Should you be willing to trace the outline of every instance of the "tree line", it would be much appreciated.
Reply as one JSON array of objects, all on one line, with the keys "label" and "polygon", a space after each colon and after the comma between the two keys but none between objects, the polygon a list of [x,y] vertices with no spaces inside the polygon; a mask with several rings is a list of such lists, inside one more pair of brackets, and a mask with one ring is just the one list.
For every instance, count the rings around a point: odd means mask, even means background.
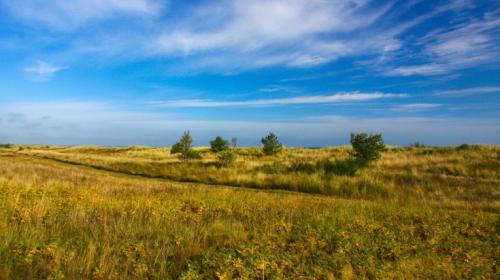
[{"label": "tree line", "polygon": [[[371,162],[375,161],[381,157],[381,153],[385,150],[385,145],[381,134],[351,133],[350,138],[350,142],[353,149],[351,153],[352,158],[343,161],[340,165],[345,166],[356,171],[357,169],[367,167]],[[235,155],[231,148],[235,148],[237,144],[237,137],[232,137],[231,143],[219,135],[210,142],[210,150],[215,153],[218,153],[218,164],[221,166],[230,166],[235,160]],[[201,159],[201,155],[199,151],[194,150],[192,144],[193,140],[189,131],[185,131],[180,140],[171,147],[171,154],[179,154],[179,158],[184,160]],[[261,139],[263,155],[274,155],[280,152],[283,147],[276,134],[271,132]]]}]

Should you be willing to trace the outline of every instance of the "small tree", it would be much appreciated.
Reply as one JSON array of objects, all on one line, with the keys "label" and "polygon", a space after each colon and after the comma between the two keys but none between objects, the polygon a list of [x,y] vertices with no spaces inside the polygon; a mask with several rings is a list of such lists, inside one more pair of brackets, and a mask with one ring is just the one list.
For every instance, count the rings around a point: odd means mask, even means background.
[{"label": "small tree", "polygon": [[185,160],[197,159],[201,159],[201,155],[199,151],[193,150],[191,149],[187,151],[180,154],[179,157],[180,159]]},{"label": "small tree", "polygon": [[182,151],[181,144],[178,142],[176,143],[173,145],[172,144],[171,151],[170,149],[171,154],[181,153]]},{"label": "small tree", "polygon": [[218,136],[212,141],[210,141],[211,149],[214,152],[218,152],[223,151],[229,148],[229,144],[228,141],[223,138],[219,136]]},{"label": "small tree", "polygon": [[361,166],[365,166],[381,157],[381,152],[385,150],[385,147],[382,136],[381,134],[374,134],[358,133],[360,134],[351,133],[351,139],[350,141],[353,148],[352,154],[356,157],[356,159]]},{"label": "small tree", "polygon": [[192,138],[189,131],[185,131],[179,142],[178,142],[180,146],[181,152],[181,153],[185,153],[191,150],[192,146]]},{"label": "small tree", "polygon": [[231,140],[231,144],[232,148],[236,148],[238,139],[236,138],[238,137],[233,137]]},{"label": "small tree", "polygon": [[263,145],[263,150],[264,154],[268,155],[272,155],[277,153],[282,150],[282,145],[279,141],[277,136],[273,133],[269,133],[266,137],[262,138],[261,141]]},{"label": "small tree", "polygon": [[226,150],[219,153],[218,158],[218,165],[222,167],[228,166],[233,164],[235,160],[235,154],[230,150]]},{"label": "small tree", "polygon": [[196,159],[201,158],[199,152],[192,150],[192,138],[189,131],[185,131],[179,142],[175,143],[172,147],[171,149],[171,153],[181,153],[180,158],[185,160],[190,159]]}]

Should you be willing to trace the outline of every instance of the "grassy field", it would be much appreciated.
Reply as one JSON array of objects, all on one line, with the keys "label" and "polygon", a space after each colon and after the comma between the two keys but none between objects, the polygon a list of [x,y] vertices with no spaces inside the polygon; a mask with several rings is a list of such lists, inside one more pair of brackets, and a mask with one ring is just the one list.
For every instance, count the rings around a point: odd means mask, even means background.
[{"label": "grassy field", "polygon": [[131,147],[126,148],[12,146],[0,148],[0,279],[82,279],[235,279],[351,279],[370,278],[499,279],[498,263],[500,248],[500,148],[493,146],[474,146],[412,149],[390,148],[375,165],[351,177],[325,172],[324,163],[348,157],[349,148],[298,149],[287,148],[278,156],[263,156],[257,148],[236,148],[237,160],[234,166],[220,168],[215,163],[217,157],[206,148],[199,148],[203,161],[181,162],[165,148]]}]

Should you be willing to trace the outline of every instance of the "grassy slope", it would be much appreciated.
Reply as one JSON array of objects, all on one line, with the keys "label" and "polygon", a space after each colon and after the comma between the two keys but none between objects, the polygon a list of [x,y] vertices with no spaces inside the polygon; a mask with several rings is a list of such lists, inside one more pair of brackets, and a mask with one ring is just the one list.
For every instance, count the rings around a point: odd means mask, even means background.
[{"label": "grassy slope", "polygon": [[[208,186],[201,184],[187,184],[127,176],[8,153],[0,153],[0,278],[74,278],[115,279],[151,277],[161,279],[182,277],[186,279],[226,278],[333,278],[470,278],[475,277],[498,278],[499,234],[499,215],[496,211],[486,212],[469,207],[441,208],[438,204],[428,207],[424,200],[405,206],[376,199],[372,201],[336,198],[305,194]],[[473,196],[490,198],[484,203],[491,204],[498,200],[492,193]],[[380,164],[391,164],[387,159]]]},{"label": "grassy slope", "polygon": [[317,168],[318,163],[327,160],[343,159],[348,157],[349,147],[315,149],[285,149],[283,153],[271,157],[262,155],[259,149],[247,148],[235,150],[237,161],[233,167],[219,168],[215,165],[217,155],[201,148],[204,160],[187,163],[179,161],[175,155],[171,155],[168,149],[162,148],[133,147],[125,148],[74,147],[70,148],[39,148],[25,149],[19,153],[90,166],[107,170],[186,182],[195,182],[265,189],[282,189],[310,193],[317,193],[340,197],[390,201],[408,203],[434,202],[447,207],[473,208],[494,211],[500,211],[499,197],[500,175],[500,148],[493,146],[473,146],[465,149],[447,148],[403,149],[391,149],[371,168],[354,177],[344,176],[328,176],[321,168]]}]

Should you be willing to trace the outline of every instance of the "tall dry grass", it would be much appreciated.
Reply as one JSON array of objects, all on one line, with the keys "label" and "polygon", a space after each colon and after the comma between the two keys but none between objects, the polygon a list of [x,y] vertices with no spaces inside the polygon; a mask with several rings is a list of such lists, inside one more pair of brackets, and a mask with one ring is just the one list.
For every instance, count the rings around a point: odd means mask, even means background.
[{"label": "tall dry grass", "polygon": [[0,278],[7,279],[279,279],[439,278],[477,278],[494,279],[498,274],[499,237],[498,232],[498,214],[470,209],[447,209],[434,205],[400,205],[379,201],[353,200],[279,191],[268,191],[179,183],[113,173],[8,152],[0,154]]},{"label": "tall dry grass", "polygon": [[237,156],[236,163],[232,166],[221,169],[217,163],[216,154],[211,152],[206,148],[198,148],[204,158],[199,161],[185,162],[170,154],[167,148],[132,147],[122,148],[86,147],[27,148],[17,153],[35,156],[117,172],[156,178],[163,178],[183,182],[193,182],[264,189],[279,189],[310,193],[315,193],[347,198],[393,201],[404,203],[432,201],[455,207],[475,208],[494,211],[498,211],[500,206],[498,202],[500,179],[500,148],[493,146],[481,146],[405,149],[401,148],[391,148],[383,154],[382,159],[366,170],[360,170],[356,176],[348,176],[325,173],[322,163],[349,158],[350,147],[311,149],[288,148],[276,156],[264,156],[258,148],[241,148],[234,150]]}]

